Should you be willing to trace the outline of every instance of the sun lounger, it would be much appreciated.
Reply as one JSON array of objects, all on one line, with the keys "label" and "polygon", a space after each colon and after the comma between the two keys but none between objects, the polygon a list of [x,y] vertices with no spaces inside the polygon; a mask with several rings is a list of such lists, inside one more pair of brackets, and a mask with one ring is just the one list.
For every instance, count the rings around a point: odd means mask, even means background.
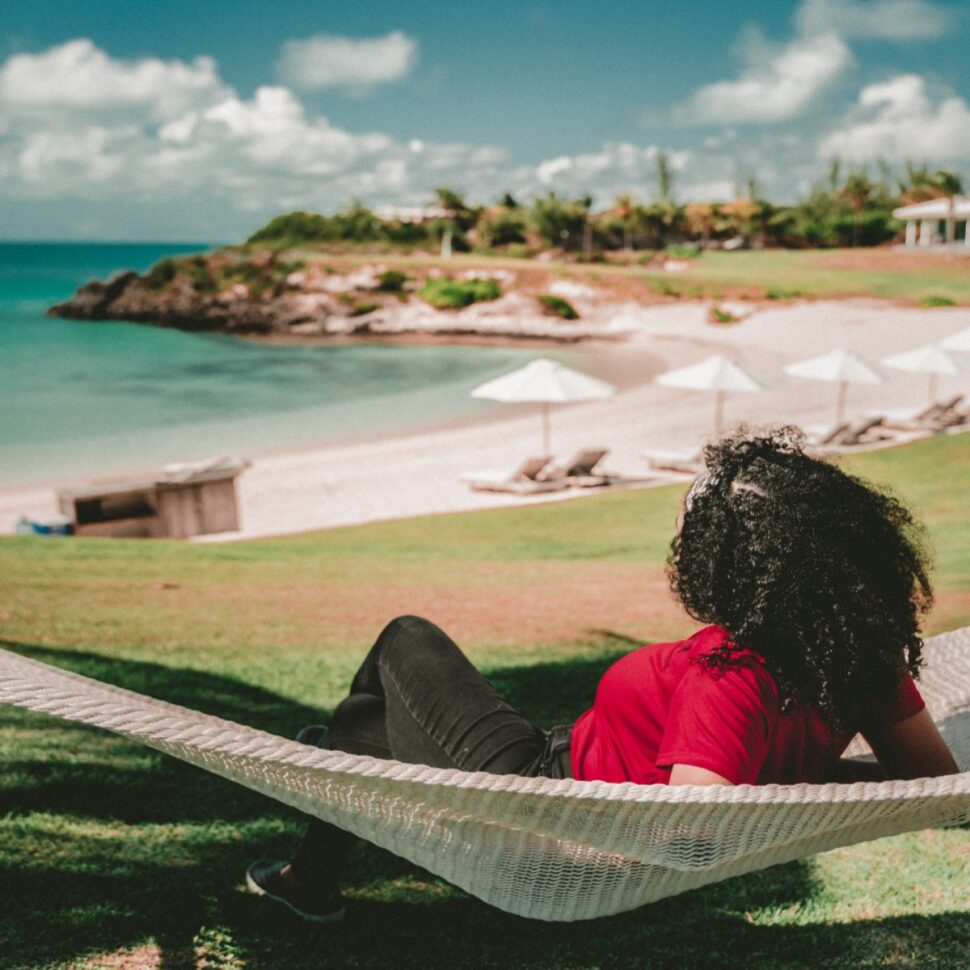
[{"label": "sun lounger", "polygon": [[852,422],[842,422],[830,426],[814,427],[810,426],[805,428],[806,437],[810,443],[818,447],[847,448],[877,442],[891,437],[884,423],[884,415],[870,415]]},{"label": "sun lounger", "polygon": [[956,394],[949,399],[935,402],[916,409],[901,409],[887,412],[883,423],[888,429],[904,431],[926,431],[938,433],[967,422],[968,416],[966,409],[960,407],[965,399],[963,394]]},{"label": "sun lounger", "polygon": [[463,474],[460,479],[467,483],[473,490],[502,492],[525,495],[562,490],[568,486],[568,482],[561,479],[549,481],[539,480],[538,476],[551,463],[551,456],[535,456],[526,459],[516,468],[510,471],[487,470]]},{"label": "sun lounger", "polygon": [[651,450],[641,453],[652,470],[694,476],[699,475],[703,468],[702,453],[700,448],[691,450],[687,449],[677,450]]},{"label": "sun lounger", "polygon": [[569,485],[584,487],[606,484],[610,476],[603,474],[594,474],[594,469],[608,453],[608,449],[600,447],[580,449],[567,461],[550,465],[543,469],[537,477],[542,481],[564,481]]},{"label": "sun lounger", "polygon": [[603,458],[610,452],[605,447],[581,449],[567,461],[554,464],[542,470],[538,477],[540,481],[564,482],[569,486],[583,488],[618,486],[630,486],[654,481],[657,476],[639,477],[622,475],[597,469]]}]

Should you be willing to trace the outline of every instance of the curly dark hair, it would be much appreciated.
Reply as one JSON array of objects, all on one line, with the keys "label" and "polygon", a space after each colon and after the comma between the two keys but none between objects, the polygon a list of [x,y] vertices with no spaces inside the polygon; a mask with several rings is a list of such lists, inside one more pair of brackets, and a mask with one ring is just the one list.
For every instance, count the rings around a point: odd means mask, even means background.
[{"label": "curly dark hair", "polygon": [[743,429],[704,448],[706,471],[686,498],[682,529],[673,542],[667,564],[670,584],[691,617],[725,627],[733,640],[703,659],[708,666],[722,668],[738,662],[741,647],[759,654],[776,680],[783,711],[795,701],[812,705],[834,726],[855,730],[879,707],[892,703],[904,672],[917,673],[921,656],[920,619],[933,601],[921,529],[898,500],[830,463],[806,454],[801,434],[794,428],[781,428],[756,436]]}]

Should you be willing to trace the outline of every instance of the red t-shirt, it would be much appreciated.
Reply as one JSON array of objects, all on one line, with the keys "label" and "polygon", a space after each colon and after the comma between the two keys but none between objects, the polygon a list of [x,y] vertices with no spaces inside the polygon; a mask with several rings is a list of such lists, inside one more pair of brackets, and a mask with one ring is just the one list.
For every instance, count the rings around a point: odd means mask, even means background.
[{"label": "red t-shirt", "polygon": [[[736,653],[741,664],[714,671],[697,660],[730,638],[723,628],[709,625],[685,641],[653,644],[637,649],[612,665],[601,679],[593,707],[580,716],[573,728],[570,752],[574,779],[645,784],[668,783],[674,763],[706,768],[736,784],[819,783],[828,780],[853,734],[833,731],[813,706],[795,704],[784,714],[780,712],[777,685],[758,654],[744,649]],[[925,706],[913,679],[906,675],[896,702],[878,716],[879,725],[896,723],[918,712]]]}]

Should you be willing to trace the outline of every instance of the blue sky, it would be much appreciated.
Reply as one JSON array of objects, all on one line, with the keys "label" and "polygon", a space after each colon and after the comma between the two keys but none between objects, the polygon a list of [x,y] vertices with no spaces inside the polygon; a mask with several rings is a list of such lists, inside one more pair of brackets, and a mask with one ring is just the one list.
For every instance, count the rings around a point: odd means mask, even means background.
[{"label": "blue sky", "polygon": [[908,160],[970,172],[970,73],[966,69],[970,22],[966,6],[921,0],[763,0],[759,2],[504,2],[325,3],[290,0],[286,3],[87,0],[5,0],[0,29],[0,238],[235,239],[285,208],[336,209],[355,197],[373,205],[421,205],[436,185],[454,186],[476,201],[488,201],[507,189],[524,196],[549,191],[592,194],[600,205],[626,190],[648,201],[653,193],[656,153],[665,150],[675,163],[679,199],[730,199],[738,182],[754,175],[770,198],[791,200],[806,192],[834,154],[855,165],[881,158],[898,167]]}]

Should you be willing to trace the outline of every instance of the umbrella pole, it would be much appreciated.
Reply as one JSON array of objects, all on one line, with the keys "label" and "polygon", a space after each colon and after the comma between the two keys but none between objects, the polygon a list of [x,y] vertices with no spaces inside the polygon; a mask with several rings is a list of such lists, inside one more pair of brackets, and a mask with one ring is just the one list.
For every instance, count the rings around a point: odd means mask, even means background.
[{"label": "umbrella pole", "polygon": [[716,392],[715,411],[715,436],[719,438],[722,434],[723,420],[724,392],[720,390]]},{"label": "umbrella pole", "polygon": [[550,433],[549,406],[549,402],[543,402],[542,409],[542,424],[543,446],[543,455],[550,455]]},{"label": "umbrella pole", "polygon": [[840,425],[844,419],[847,389],[847,382],[843,381],[839,385],[839,389],[837,401],[836,421],[836,425]]}]

